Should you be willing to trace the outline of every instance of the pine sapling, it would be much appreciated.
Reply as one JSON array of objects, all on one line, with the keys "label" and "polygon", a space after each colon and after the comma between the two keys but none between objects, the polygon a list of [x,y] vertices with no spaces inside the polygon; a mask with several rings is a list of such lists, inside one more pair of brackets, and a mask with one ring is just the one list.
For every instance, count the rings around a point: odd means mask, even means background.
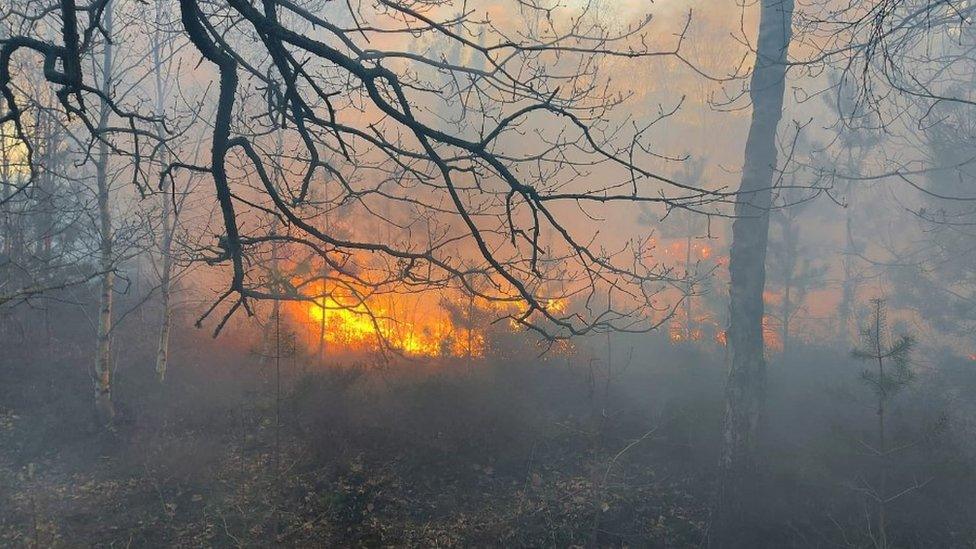
[{"label": "pine sapling", "polygon": [[889,548],[887,505],[922,486],[918,484],[896,491],[891,491],[889,487],[889,467],[892,456],[917,444],[892,445],[888,422],[891,400],[914,380],[914,373],[911,368],[910,357],[915,341],[911,336],[905,335],[893,339],[888,333],[884,300],[874,299],[871,303],[873,308],[871,322],[861,329],[861,345],[852,351],[854,357],[869,365],[862,373],[862,380],[870,386],[876,396],[877,423],[874,442],[862,441],[862,445],[877,458],[877,477],[874,485],[868,483],[861,489],[875,504],[875,524],[876,532],[871,535],[876,547],[883,549]]}]

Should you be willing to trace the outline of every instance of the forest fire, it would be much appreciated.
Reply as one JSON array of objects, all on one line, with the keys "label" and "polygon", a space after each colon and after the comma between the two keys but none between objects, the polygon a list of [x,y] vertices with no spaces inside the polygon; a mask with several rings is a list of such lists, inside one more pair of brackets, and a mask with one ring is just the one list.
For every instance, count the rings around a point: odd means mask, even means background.
[{"label": "forest fire", "polygon": [[324,344],[329,353],[355,353],[388,350],[408,356],[423,357],[483,357],[485,339],[483,331],[471,325],[473,305],[445,299],[439,304],[432,304],[432,296],[423,294],[388,294],[363,300],[332,291],[318,292],[324,296],[311,301],[295,302],[288,309],[294,321],[307,327],[308,339],[311,347]]},{"label": "forest fire", "polygon": [[[478,297],[472,298],[457,290],[442,289],[414,292],[393,292],[363,296],[367,293],[333,287],[324,288],[320,283],[305,288],[311,300],[289,302],[285,311],[295,324],[302,327],[307,348],[334,354],[355,354],[388,351],[410,357],[447,358],[484,358],[491,338],[521,332],[524,328],[514,319],[504,322],[494,322],[519,310],[519,301],[493,301]],[[564,313],[568,306],[567,300],[552,298],[545,301],[545,307],[552,314]]]},{"label": "forest fire", "polygon": [[[706,242],[699,241],[692,237],[676,239],[663,243],[652,237],[646,242],[651,255],[656,251],[661,258],[671,262],[684,262],[689,269],[694,263],[707,261],[713,258],[714,252],[713,246]],[[717,261],[721,262],[723,258],[714,258]]]},{"label": "forest fire", "polygon": [[0,547],[673,547],[976,547],[976,211],[972,187],[976,177],[976,1],[867,0],[863,2],[558,0],[201,1],[5,0],[0,6]]}]

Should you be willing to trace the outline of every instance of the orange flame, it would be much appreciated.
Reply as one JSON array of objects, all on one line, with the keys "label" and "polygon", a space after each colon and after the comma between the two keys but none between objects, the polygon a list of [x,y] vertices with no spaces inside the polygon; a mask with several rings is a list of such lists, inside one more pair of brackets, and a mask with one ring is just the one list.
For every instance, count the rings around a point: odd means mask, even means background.
[{"label": "orange flame", "polygon": [[[318,345],[321,336],[329,353],[360,353],[386,349],[409,356],[420,357],[484,357],[486,349],[486,329],[493,319],[516,306],[511,302],[494,302],[479,298],[472,299],[452,290],[374,295],[364,298],[333,288],[323,291],[320,283],[317,288],[311,287],[310,295],[321,296],[309,301],[292,302],[287,309],[295,321],[306,326],[311,348]],[[567,309],[565,300],[547,300],[547,309],[556,315]],[[517,331],[523,328],[513,321],[508,324],[510,330]]]},{"label": "orange flame", "polygon": [[321,336],[330,352],[352,353],[388,349],[410,356],[436,357],[441,356],[484,356],[484,332],[473,326],[463,326],[443,307],[425,304],[430,298],[415,295],[388,295],[371,298],[364,301],[353,297],[341,297],[335,292],[325,292],[327,296],[306,302],[297,302],[290,308],[294,318],[309,325],[313,340]]}]

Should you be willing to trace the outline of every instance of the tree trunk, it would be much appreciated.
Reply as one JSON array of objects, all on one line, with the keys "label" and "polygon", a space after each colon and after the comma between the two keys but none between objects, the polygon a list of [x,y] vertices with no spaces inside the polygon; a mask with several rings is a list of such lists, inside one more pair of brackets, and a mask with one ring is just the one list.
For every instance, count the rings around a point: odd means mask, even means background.
[{"label": "tree trunk", "polygon": [[731,361],[726,390],[726,410],[721,458],[721,484],[710,540],[722,546],[753,545],[759,523],[750,519],[758,500],[759,439],[765,396],[766,374],[763,338],[765,268],[772,189],[777,161],[776,135],[784,100],[787,52],[791,38],[793,0],[761,0],[761,14],[756,62],[751,81],[752,119],[745,151],[742,181],[736,200],[730,256],[730,324],[728,335]]},{"label": "tree trunk", "polygon": [[[17,284],[10,280],[12,274],[6,265],[15,265],[18,261],[12,256],[14,248],[13,244],[14,232],[11,217],[11,211],[8,203],[12,198],[12,190],[14,186],[12,165],[10,157],[10,148],[13,142],[13,137],[8,135],[6,131],[7,125],[0,125],[0,258],[4,264],[4,269],[0,272],[0,276],[7,277],[6,284],[10,285],[10,292],[16,291]],[[0,307],[0,336],[6,337],[10,315],[10,308]],[[0,291],[0,305],[4,300],[4,294]]]},{"label": "tree trunk", "polygon": [[[326,312],[326,298],[324,297],[325,289],[323,286],[323,296],[320,302],[322,306],[321,315],[319,324],[318,345],[318,359],[320,365],[325,365],[326,335],[326,325],[327,321]],[[324,268],[322,273],[325,273]]]},{"label": "tree trunk", "polygon": [[[161,207],[162,229],[160,244],[160,252],[162,265],[160,278],[161,310],[160,326],[155,369],[159,382],[165,381],[169,356],[168,352],[171,327],[171,314],[172,259],[171,254],[173,237],[175,229],[171,201],[175,199],[175,195],[171,197],[165,191],[161,194],[162,200]],[[163,70],[162,47],[163,34],[161,30],[163,26],[163,3],[159,2],[156,8],[156,22],[157,28],[152,51],[155,78],[156,98],[156,115],[162,117],[164,113],[165,84],[162,71]],[[165,168],[168,163],[167,149],[163,146],[161,156],[161,165]],[[156,130],[160,139],[164,139],[164,130],[162,122],[158,122]]]},{"label": "tree trunk", "polygon": [[[100,247],[99,254],[99,266],[101,271],[100,300],[96,341],[97,345],[94,370],[95,378],[95,406],[100,419],[106,423],[111,422],[115,414],[111,391],[112,391],[111,351],[110,345],[113,326],[112,304],[114,287],[114,270],[112,223],[110,204],[110,183],[108,175],[109,152],[107,144],[100,140],[97,147],[96,166],[97,202],[98,206]],[[113,56],[113,46],[106,41],[103,54],[102,79],[102,91],[108,95],[111,85],[111,75]],[[100,107],[98,128],[103,128],[107,126],[109,114],[109,106],[103,101]],[[106,7],[103,23],[106,33],[110,35],[112,28],[112,8],[110,4]]]},{"label": "tree trunk", "polygon": [[[844,275],[841,300],[838,306],[838,341],[846,347],[850,347],[856,345],[857,322],[856,313],[858,288],[860,283],[856,260],[858,247],[854,237],[854,213],[856,206],[856,189],[854,183],[849,182],[847,186],[847,193],[845,209],[845,242],[843,254],[843,265]],[[856,156],[852,147],[848,147],[847,170],[854,175],[860,173],[863,161],[863,156],[870,149],[861,146]]]},{"label": "tree trunk", "polygon": [[878,535],[876,544],[879,549],[888,549],[886,505],[887,496],[888,454],[886,431],[886,412],[888,395],[885,382],[886,378],[884,365],[885,353],[882,347],[882,301],[876,301],[875,308],[874,337],[876,345],[875,352],[877,357],[879,386],[877,415],[878,423],[878,449],[880,461],[880,477],[877,492]]},{"label": "tree trunk", "polygon": [[791,292],[791,286],[792,282],[788,277],[784,290],[782,313],[782,330],[781,335],[782,353],[784,357],[789,353],[790,347],[790,325],[792,313]]},{"label": "tree trunk", "polygon": [[0,252],[9,263],[13,259],[9,257],[12,251],[12,228],[11,219],[7,204],[11,197],[12,190],[14,186],[12,165],[9,151],[15,139],[6,133],[6,125],[0,125],[0,216],[2,216],[2,227]]},{"label": "tree trunk", "polygon": [[[160,326],[155,370],[159,382],[164,382],[167,371],[169,355],[168,353],[172,313],[171,309],[172,261],[171,255],[172,233],[169,208],[168,206],[163,209],[163,234],[161,246],[162,273],[160,282],[161,302],[161,311]],[[164,194],[162,199],[164,203],[168,202],[169,198]]]},{"label": "tree trunk", "polygon": [[845,346],[850,346],[852,342],[854,311],[857,298],[857,281],[855,271],[855,262],[856,246],[853,235],[852,205],[848,203],[845,222],[845,245],[843,261],[844,277],[842,288],[842,295],[838,310],[839,315],[838,338]]},{"label": "tree trunk", "polygon": [[689,227],[686,239],[685,276],[689,280],[685,283],[684,294],[684,302],[685,332],[684,337],[686,342],[692,341],[694,328],[692,322],[692,295],[694,288],[690,278],[690,270],[692,249],[692,235]]},{"label": "tree trunk", "polygon": [[790,325],[793,314],[792,291],[797,268],[799,247],[799,228],[795,219],[791,216],[787,216],[783,224],[784,242],[784,265],[783,298],[781,314],[782,328],[781,336],[782,352],[783,356],[788,355],[790,348],[791,338]]}]

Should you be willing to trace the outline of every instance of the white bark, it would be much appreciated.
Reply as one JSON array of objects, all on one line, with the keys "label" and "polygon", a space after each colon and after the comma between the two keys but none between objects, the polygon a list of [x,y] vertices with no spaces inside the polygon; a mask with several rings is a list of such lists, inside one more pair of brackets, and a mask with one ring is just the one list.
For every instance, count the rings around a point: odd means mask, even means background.
[{"label": "white bark", "polygon": [[[102,272],[100,288],[100,301],[97,330],[95,364],[94,368],[95,402],[96,410],[103,421],[109,422],[114,418],[115,412],[112,397],[111,334],[113,327],[112,303],[114,288],[114,267],[112,221],[110,202],[110,183],[108,175],[109,153],[107,143],[99,140],[96,157],[96,177],[100,243],[99,258],[99,265]],[[102,91],[107,95],[111,88],[111,74],[113,58],[113,45],[106,41],[103,54],[102,79]],[[109,106],[102,100],[99,115],[99,128],[108,126]],[[111,4],[106,9],[103,22],[107,34],[111,34],[113,21]]]},{"label": "white bark", "polygon": [[[162,232],[160,243],[161,269],[160,280],[161,314],[155,369],[159,382],[165,381],[169,359],[169,343],[172,317],[171,306],[172,278],[173,264],[171,252],[175,228],[174,211],[172,207],[173,198],[164,191],[161,195],[161,210]],[[162,117],[164,113],[165,82],[163,76],[163,34],[161,30],[163,23],[163,2],[158,2],[156,8],[156,27],[152,52],[155,79],[156,105],[156,115]],[[168,163],[167,149],[163,147],[161,155],[161,165],[165,167]],[[164,139],[164,129],[161,120],[157,125],[157,133],[160,139]]]}]

